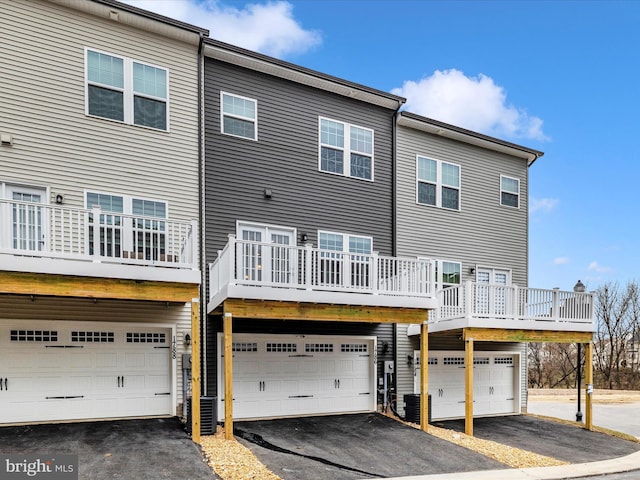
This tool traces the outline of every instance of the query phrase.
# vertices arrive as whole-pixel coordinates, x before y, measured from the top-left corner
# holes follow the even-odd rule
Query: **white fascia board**
[[[211,58],[287,80],[361,101],[383,107],[396,110],[401,105],[399,101],[359,89],[354,86],[346,85],[313,75],[274,64],[263,60],[227,50],[211,45],[205,44],[204,49],[205,56]]]

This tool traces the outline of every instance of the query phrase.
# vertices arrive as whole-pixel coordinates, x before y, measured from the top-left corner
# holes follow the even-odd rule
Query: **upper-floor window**
[[[168,70],[133,60],[93,50],[86,49],[86,113],[90,115],[161,130],[168,130]]]
[[[319,248],[323,250],[329,250],[360,254],[372,254],[372,237],[359,236],[339,233],[320,231],[318,234],[318,238]]]
[[[257,140],[257,101],[252,99],[231,94],[225,92],[221,92],[221,133],[253,140]]]
[[[520,187],[520,183],[519,179],[514,178],[505,176],[500,176],[501,198],[501,205],[519,208]]]
[[[374,170],[374,134],[373,130],[330,119],[319,118],[319,170],[325,172],[369,180],[373,180]]]
[[[460,210],[460,166],[450,163],[432,159],[427,157],[417,156],[417,203],[456,210]]]

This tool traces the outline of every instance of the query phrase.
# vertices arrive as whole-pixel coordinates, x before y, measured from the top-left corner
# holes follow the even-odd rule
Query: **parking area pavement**
[[[592,462],[625,456],[640,450],[640,444],[597,432],[591,432],[577,426],[562,424],[525,415],[517,416],[495,417],[474,419],[474,436],[572,463]],[[453,420],[441,422],[434,422],[434,425],[458,431],[464,432],[464,420]]]
[[[178,418],[163,418],[38,425],[0,427],[0,454],[71,454],[78,455],[79,478],[95,480],[117,479],[156,480],[160,479],[203,480],[219,479],[205,462],[200,449],[186,434]]]
[[[284,480],[331,480],[393,477],[509,468],[503,464],[410,427],[380,414],[373,413],[237,422],[235,430],[236,438],[253,452],[263,464]]]

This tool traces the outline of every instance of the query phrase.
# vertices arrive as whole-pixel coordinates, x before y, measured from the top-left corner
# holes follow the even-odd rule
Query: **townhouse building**
[[[201,280],[199,249],[199,85],[201,77],[199,47],[206,30],[109,0],[80,2],[61,0],[21,2],[2,0],[0,24],[0,111],[0,423],[182,414],[183,394],[181,354],[189,352],[192,317],[199,318],[199,287]]]

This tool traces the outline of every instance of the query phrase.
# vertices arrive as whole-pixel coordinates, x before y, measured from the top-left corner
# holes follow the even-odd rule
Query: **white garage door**
[[[474,416],[486,416],[519,413],[519,374],[518,363],[519,355],[510,353],[490,352],[474,352]],[[460,418],[465,416],[465,363],[464,352],[431,352],[429,356],[429,391],[432,403],[432,419],[443,419]],[[414,392],[419,393],[420,368],[416,367],[414,379]],[[414,356],[419,360],[419,351]]]
[[[313,337],[307,336],[235,334],[233,338],[233,417],[237,419],[332,413],[376,411],[375,381],[375,337]],[[221,334],[219,338],[218,385],[218,418],[224,418],[224,371],[223,342]]]
[[[156,415],[171,414],[173,409],[171,329],[136,325],[70,322],[22,322],[0,322],[0,423]]]

